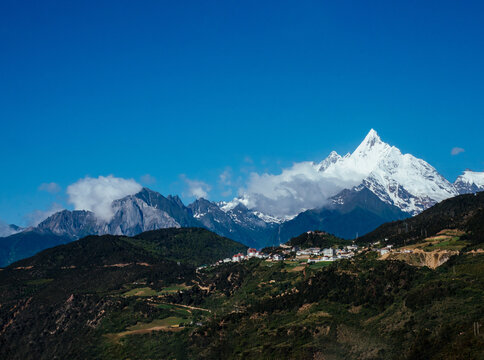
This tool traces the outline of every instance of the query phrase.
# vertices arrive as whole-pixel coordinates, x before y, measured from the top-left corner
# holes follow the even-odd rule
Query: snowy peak
[[[356,150],[356,152],[360,152],[364,150],[370,150],[374,147],[383,144],[383,143],[377,132],[373,129],[371,129],[362,142]]]
[[[318,164],[318,171],[324,171],[330,166],[338,161],[343,158],[335,151],[332,151],[328,156],[328,157]]]
[[[350,156],[355,166],[360,168],[363,171],[372,171],[376,166],[377,168],[379,162],[388,155],[388,153],[393,151],[397,156],[402,154],[397,148],[393,148],[387,143],[383,142],[375,130],[371,129],[370,131],[362,142]]]
[[[399,149],[382,141],[377,132],[371,129],[364,139],[351,155],[334,161],[323,170],[323,175],[330,179],[335,179],[349,188],[353,186],[365,186],[386,203],[393,205],[410,214],[416,214],[444,199],[457,195],[456,189],[428,163],[409,154],[402,154]]]
[[[463,174],[458,177],[454,183],[456,190],[461,194],[470,193],[474,193],[480,191],[484,191],[484,172],[475,172],[470,170],[466,170]]]

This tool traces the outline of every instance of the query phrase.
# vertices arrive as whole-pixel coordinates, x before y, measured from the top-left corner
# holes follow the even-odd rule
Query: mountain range
[[[0,270],[0,320],[0,358],[5,359],[241,359],[388,359],[393,360],[438,359],[446,360],[482,359],[484,342],[480,325],[484,316],[484,192],[450,198],[410,219],[385,224],[359,240],[360,249],[352,258],[312,263],[287,247],[346,247],[347,241],[323,232],[305,232],[282,247],[264,249],[268,253],[277,252],[286,256],[286,262],[253,257],[242,261],[217,261],[248,250],[246,246],[200,228],[163,229],[144,232],[133,237],[122,235],[88,236],[68,244],[52,247]],[[371,191],[362,189],[363,199],[372,202]],[[382,256],[377,254],[390,244],[394,245],[392,251]]]
[[[342,156],[333,151],[325,160],[311,165],[323,182],[344,184],[343,188],[325,200],[321,206],[284,217],[280,217],[262,212],[256,207],[248,208],[249,200],[246,194],[229,202],[215,202],[200,198],[186,207],[178,196],[165,196],[146,188],[134,194],[112,202],[113,216],[108,221],[100,219],[94,212],[83,210],[63,210],[52,215],[36,226],[24,229],[11,225],[3,229],[3,236],[0,240],[0,265],[5,265],[49,247],[75,240],[88,235],[102,235],[107,234],[133,236],[142,232],[162,228],[201,227],[253,247],[261,247],[283,243],[305,231],[314,230],[323,230],[348,239],[363,235],[388,221],[399,220],[415,215],[443,200],[460,194],[471,193],[484,190],[484,173],[467,170],[452,183],[447,180],[428,163],[409,154],[402,154],[399,149],[382,141],[373,128],[353,153]]]

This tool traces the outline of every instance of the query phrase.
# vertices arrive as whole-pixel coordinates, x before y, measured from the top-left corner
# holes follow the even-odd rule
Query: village
[[[254,258],[263,259],[270,262],[287,261],[295,261],[311,263],[326,262],[331,262],[343,259],[347,259],[351,258],[362,249],[355,245],[350,245],[346,246],[341,249],[337,248],[322,248],[316,247],[301,249],[296,246],[292,246],[281,244],[268,254],[253,248],[249,248],[246,254],[239,253],[235,254],[231,257],[224,258],[211,265],[204,265],[197,268],[198,271],[210,267],[214,267],[229,263],[235,263],[249,260]]]
[[[222,259],[213,264],[199,266],[197,270],[215,267],[228,263],[235,263],[249,260],[255,258],[260,259],[264,259],[269,262],[290,261],[296,261],[300,263],[309,263],[332,262],[344,259],[349,259],[362,252],[370,251],[374,251],[378,253],[380,259],[385,259],[391,254],[410,254],[418,251],[417,249],[401,248],[394,248],[393,245],[380,246],[388,240],[386,238],[384,241],[372,243],[370,246],[360,246],[352,244],[340,248],[334,247],[324,248],[314,247],[301,249],[297,246],[293,246],[281,244],[277,247],[271,248],[269,254],[265,253],[254,248],[249,248],[246,254],[240,253],[234,254],[233,256]]]

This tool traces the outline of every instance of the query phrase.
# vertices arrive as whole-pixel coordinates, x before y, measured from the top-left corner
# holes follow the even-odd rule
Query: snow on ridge
[[[249,203],[248,199],[241,197],[239,198],[235,198],[232,200],[228,202],[223,201],[216,203],[222,211],[226,212],[226,213],[231,211],[232,210],[240,204],[245,205],[243,206],[248,207]]]
[[[291,168],[283,169],[280,175],[264,174],[253,174],[249,185],[241,198],[226,204],[223,208],[229,210],[241,201],[250,209],[276,218],[283,219],[304,208],[313,208],[325,205],[325,201],[343,190],[363,185],[370,189],[383,201],[396,206],[408,213],[415,214],[420,212],[440,201],[456,195],[460,192],[455,186],[438,173],[436,169],[426,162],[410,154],[402,154],[399,149],[382,141],[377,132],[372,128],[364,139],[352,153],[348,153],[343,157],[333,150],[323,161],[318,163],[310,162],[295,163]]]
[[[253,211],[252,213],[259,218],[265,222],[268,223],[282,224],[283,222],[291,220],[297,216],[297,214],[288,216],[282,218],[265,214],[259,211]]]
[[[324,171],[325,175],[358,183],[362,182],[383,201],[394,205],[407,212],[414,214],[421,211],[435,203],[458,194],[453,185],[438,173],[436,169],[422,159],[417,158],[410,154],[402,154],[399,149],[382,141],[376,132],[372,129],[353,153],[348,157],[337,161],[332,164]]]
[[[478,186],[484,186],[484,172],[478,172],[470,170],[465,170],[462,175],[458,176],[458,177],[455,182],[460,182],[468,184],[474,184]]]

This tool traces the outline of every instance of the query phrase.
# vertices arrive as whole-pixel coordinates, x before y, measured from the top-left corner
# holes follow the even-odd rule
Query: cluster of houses
[[[377,249],[377,251],[380,255],[381,256],[386,254],[392,251],[392,249],[393,245],[388,245],[382,248]]]
[[[389,253],[413,253],[414,251],[413,249],[403,248],[394,249],[393,246],[394,245],[388,245],[382,248],[376,249],[380,256],[382,256]]]
[[[282,254],[278,253],[271,254],[271,255],[263,253],[253,248],[247,249],[247,254],[237,253],[232,256],[218,261],[210,266],[218,266],[226,263],[241,262],[253,258],[264,259],[267,261],[297,260],[302,261],[307,260],[308,263],[312,263],[324,261],[333,261],[341,259],[347,259],[353,257],[358,250],[358,246],[352,245],[347,246],[342,249],[326,248],[322,249],[317,247],[305,249],[301,249],[285,245],[280,245]],[[201,270],[207,267],[207,265],[202,265],[197,270]]]
[[[348,245],[341,249],[329,248],[322,248],[317,247],[302,249],[296,246],[292,246],[281,244],[278,252],[270,255],[261,252],[253,248],[249,248],[246,254],[238,253],[230,257],[218,261],[210,266],[217,266],[226,263],[241,262],[253,258],[264,259],[267,261],[279,261],[288,260],[307,261],[307,263],[328,262],[344,259],[349,259],[359,252],[368,250],[377,251],[380,256],[393,252],[400,253],[410,253],[414,251],[407,249],[393,249],[393,245],[387,245],[382,248],[377,248],[379,242],[375,242],[368,247],[359,247],[356,245]],[[205,265],[198,268],[200,270],[208,267]]]
[[[239,262],[253,258],[265,259],[269,261],[280,261],[284,260],[284,257],[278,254],[269,255],[261,252],[253,248],[249,248],[247,251],[247,254],[238,253],[233,255],[232,257],[224,258],[209,266],[216,266],[221,265],[226,263]],[[204,265],[197,268],[198,271],[207,267],[207,265]]]
[[[347,259],[353,257],[358,249],[357,245],[350,245],[343,248],[344,249],[326,248],[322,249],[317,247],[300,250],[296,248],[290,250],[295,251],[296,255],[296,260],[303,260],[307,259],[308,264],[309,263],[325,261],[333,261],[341,259]]]
[[[246,255],[239,253],[232,256],[232,258],[227,258],[219,261],[218,263],[238,262],[252,258],[266,259],[269,260],[279,261],[284,260],[282,256],[277,254],[271,255],[266,254],[259,251],[253,248],[249,248]]]

